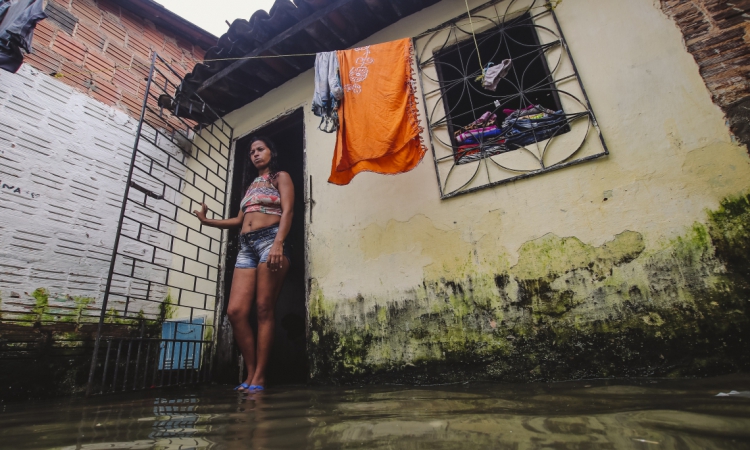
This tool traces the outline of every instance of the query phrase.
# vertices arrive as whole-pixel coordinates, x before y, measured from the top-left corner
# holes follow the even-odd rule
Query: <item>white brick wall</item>
[[[0,309],[7,311],[27,310],[34,300],[26,295],[38,288],[47,288],[58,300],[68,295],[93,297],[100,303],[106,282],[137,121],[120,111],[105,105],[24,64],[16,75],[0,71],[0,294],[3,303]],[[146,186],[154,183],[141,179],[139,183]],[[11,298],[11,292],[19,293],[21,298]],[[91,309],[99,309],[93,303]]]

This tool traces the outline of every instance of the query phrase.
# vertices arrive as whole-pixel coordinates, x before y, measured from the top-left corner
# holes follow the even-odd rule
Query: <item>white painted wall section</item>
[[[99,309],[106,283],[128,169],[138,121],[123,112],[103,104],[24,64],[16,75],[0,71],[0,296],[3,310],[24,310],[34,302],[27,294],[38,288],[47,288],[54,297],[81,296],[92,297],[97,301],[89,306],[93,310]],[[143,220],[149,220],[149,212],[140,212]],[[178,153],[178,148],[166,143],[167,147]],[[138,182],[148,187],[148,181],[144,179]]]

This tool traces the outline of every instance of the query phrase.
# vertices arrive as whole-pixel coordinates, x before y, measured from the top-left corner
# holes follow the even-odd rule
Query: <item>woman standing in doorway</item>
[[[275,321],[274,317],[275,305],[290,264],[290,260],[284,244],[292,223],[294,199],[294,186],[289,174],[278,170],[277,153],[272,142],[264,137],[253,137],[250,141],[249,157],[259,174],[248,188],[242,201],[238,215],[233,219],[219,220],[206,218],[207,207],[204,203],[200,210],[194,211],[203,225],[221,228],[241,227],[240,243],[241,247],[236,261],[227,313],[233,329],[235,339],[243,356],[248,374],[246,380],[235,389],[243,392],[262,391],[266,383],[266,369],[273,342]],[[257,302],[257,339],[248,319],[253,302]]]

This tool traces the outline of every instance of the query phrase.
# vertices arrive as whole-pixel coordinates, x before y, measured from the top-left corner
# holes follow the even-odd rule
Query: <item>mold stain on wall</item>
[[[750,336],[748,304],[750,297],[750,232],[750,194],[724,198],[720,205],[677,237],[647,247],[643,234],[626,229],[598,247],[574,238],[548,234],[524,243],[519,249],[517,261],[512,264],[499,245],[498,214],[488,213],[473,231],[482,230],[474,241],[462,240],[460,231],[438,229],[423,215],[406,222],[391,221],[384,227],[372,225],[361,232],[361,249],[367,259],[416,247],[434,261],[425,266],[423,283],[406,292],[381,298],[330,299],[313,279],[310,302],[312,378],[317,381],[430,383],[487,379],[509,381],[555,380],[620,376],[703,376],[750,369],[750,357],[746,351]]]
[[[24,295],[32,306],[26,310],[13,311],[7,308],[0,314],[0,353],[4,358],[0,375],[0,398],[16,399],[49,395],[61,395],[81,392],[85,388],[98,327],[99,315],[95,298],[54,293],[45,288],[38,288]],[[172,297],[169,293],[159,305],[159,313],[147,315],[141,309],[132,319],[122,319],[111,311],[105,315],[103,335],[114,339],[140,337],[149,338],[160,337],[164,321],[173,318],[176,308]]]

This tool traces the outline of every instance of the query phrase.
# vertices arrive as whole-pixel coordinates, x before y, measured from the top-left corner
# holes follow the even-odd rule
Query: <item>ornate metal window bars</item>
[[[414,38],[414,45],[441,198],[445,199],[578,164],[608,155],[608,150],[552,6],[547,0],[494,0]],[[512,61],[507,75],[501,78],[494,92],[482,86],[483,67],[500,64],[505,60]],[[510,112],[535,107],[544,112],[526,115],[523,111],[512,116]]]

